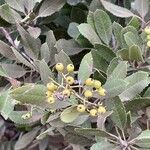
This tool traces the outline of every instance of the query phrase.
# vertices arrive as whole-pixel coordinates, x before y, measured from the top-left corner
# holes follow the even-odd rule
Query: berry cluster
[[[147,46],[150,47],[150,27],[147,26],[144,30],[147,35]]]
[[[102,114],[106,112],[106,111],[105,107],[100,104],[101,99],[100,98],[95,101],[94,96],[94,94],[98,94],[101,98],[101,96],[105,96],[106,92],[104,88],[102,88],[102,86],[101,82],[97,80],[93,80],[92,78],[88,78],[85,82],[84,85],[80,85],[80,82],[76,80],[75,80],[74,76],[71,76],[74,72],[75,75],[74,69],[74,65],[72,64],[68,64],[66,68],[64,66],[62,63],[58,63],[55,65],[55,69],[62,75],[62,79],[61,84],[55,81],[51,78],[51,82],[47,84],[47,90],[46,94],[47,102],[51,104],[54,103],[56,98],[59,100],[61,96],[62,99],[60,100],[62,100],[71,96],[71,95],[75,96],[78,101],[77,110],[79,112],[87,112],[92,116],[97,116],[97,114]],[[64,74],[64,70],[68,71],[66,72],[68,73]],[[92,102],[90,101],[92,98]]]

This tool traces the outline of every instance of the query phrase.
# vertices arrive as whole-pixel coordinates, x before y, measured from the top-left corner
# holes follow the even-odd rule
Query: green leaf
[[[115,79],[113,78],[120,79],[124,79],[126,77],[127,73],[127,62],[125,61],[120,61],[117,66],[116,66],[112,72],[109,76],[109,79]]]
[[[150,130],[146,130],[144,131],[137,137],[135,139],[134,143],[138,146],[142,148],[150,148]]]
[[[114,22],[112,26],[115,37],[117,43],[117,47],[122,47],[122,43],[121,36],[122,38],[121,31],[123,28],[119,23],[115,22]]]
[[[133,16],[137,16],[131,12],[131,11],[127,9],[113,4],[104,0],[101,0],[102,4],[107,11],[108,11],[114,15],[118,17],[125,18]]]
[[[129,59],[129,49],[124,48],[122,49],[117,51],[117,56],[121,58],[123,60],[124,60],[128,61]]]
[[[114,78],[114,79],[107,80],[104,86],[103,86],[107,93],[105,94],[109,97],[113,97],[117,96],[123,92],[125,90],[128,83],[123,80],[124,79],[118,79]]]
[[[140,25],[140,20],[138,18],[134,17],[132,17],[132,18],[129,22],[127,26],[132,26],[137,29],[139,29]]]
[[[112,49],[106,46],[107,45],[99,44],[95,44],[94,48],[95,46],[95,48],[104,59],[109,62],[116,56]]]
[[[134,45],[137,45],[141,47],[142,44],[141,41],[140,37],[132,32],[128,32],[124,34],[124,38],[126,42],[126,44],[130,47]]]
[[[35,138],[37,135],[40,128],[38,127],[35,128],[29,132],[25,134],[19,138],[15,145],[15,150],[20,150],[27,147]]]
[[[72,107],[67,108],[61,113],[60,118],[63,122],[68,123],[70,123],[74,121],[80,114],[81,113],[77,111],[76,106],[72,106]]]
[[[89,12],[87,18],[87,23],[96,31],[95,27],[94,18],[94,13],[90,11]]]
[[[144,62],[143,56],[142,55],[141,48],[139,46],[135,45],[134,45],[130,47],[129,52],[129,59],[132,61],[139,61]]]
[[[112,135],[109,133],[103,130],[91,128],[76,128],[75,131],[76,132],[81,135],[85,136],[86,137],[93,136],[97,136],[105,138],[114,138],[113,135]]]
[[[149,10],[149,1],[147,0],[135,0],[134,4],[134,8],[140,15],[143,19],[144,19],[144,18],[148,12]]]
[[[10,94],[11,97],[16,100],[21,102],[22,103],[32,104],[35,105],[41,105],[46,104],[46,95],[45,95],[47,88],[46,90],[46,86],[38,84],[28,84],[23,86],[12,90]]]
[[[108,143],[110,142],[104,141],[102,142],[100,142],[93,144],[91,148],[89,149],[92,150],[102,150],[107,149],[116,150],[115,147],[115,145]],[[118,150],[119,150],[119,149],[118,148]]]
[[[150,105],[150,97],[139,97],[141,98],[136,98],[132,100],[127,102],[126,105],[125,104],[127,110],[130,111],[136,111],[140,109],[144,108]]]
[[[19,61],[25,65],[33,69],[35,69],[35,67],[26,60],[14,47],[11,47],[14,54]]]
[[[40,40],[38,39],[36,39],[33,37],[27,32],[26,31],[22,26],[18,24],[17,27],[19,33],[22,39],[23,44],[25,48],[25,52],[33,59],[37,59],[39,55],[39,51],[41,46]]]
[[[110,117],[111,117],[112,120],[115,124],[117,126],[122,130],[123,130],[126,124],[127,120],[127,115],[125,109],[125,108],[119,97],[115,97],[114,99],[109,100],[107,104],[108,104],[107,107],[111,110],[113,110],[113,112]]]
[[[15,78],[19,78],[26,74],[27,72],[24,68],[18,65],[14,64],[1,64],[2,67],[5,73],[10,77]]]
[[[12,9],[6,4],[2,5],[0,7],[0,17],[9,23],[14,24],[17,22],[20,22],[21,18],[21,17],[16,11]]]
[[[111,41],[112,31],[112,24],[110,18],[107,14],[107,13],[102,10],[96,10],[94,13],[94,21],[96,30],[98,34],[101,39],[105,44],[109,45],[110,39]]]
[[[67,55],[71,56],[72,55],[74,55],[79,53],[83,50],[85,49],[81,47],[80,46],[74,39],[65,40],[67,39],[61,39],[57,41],[55,45],[55,47],[56,47],[58,52],[60,52],[62,49]]]
[[[78,26],[79,31],[84,37],[88,39],[91,44],[95,45],[97,43],[101,43],[101,42],[98,36],[94,30],[90,25],[86,23],[83,23]]]
[[[38,18],[39,17],[46,17],[51,15],[58,11],[62,8],[65,3],[65,0],[52,0],[48,1],[50,0],[45,0],[42,4],[39,10]]]
[[[143,97],[150,97],[150,87],[149,87],[144,94]]]
[[[8,76],[5,71],[1,66],[0,69],[0,76],[4,77],[8,77]]]
[[[80,33],[77,27],[79,24],[75,22],[71,22],[69,25],[67,32],[69,36],[75,39],[80,35]]]
[[[49,82],[49,77],[53,77],[53,75],[48,65],[45,61],[46,60],[42,60],[40,61],[39,62],[39,71],[41,78],[41,79],[45,85],[46,84]]]
[[[126,78],[125,77],[125,81],[129,83],[125,90],[119,95],[119,96],[122,101],[126,101],[130,100],[136,96],[138,93],[139,95],[141,91],[142,92],[145,87],[148,86],[149,82],[148,73],[141,71],[138,72],[131,75]]]
[[[92,55],[93,54],[89,53],[85,55],[82,60],[80,64],[80,65],[78,73],[78,80],[82,83],[84,83],[87,78],[90,78],[88,77],[92,74],[93,64],[93,60]]]
[[[2,41],[0,39],[0,52],[3,56],[12,60],[15,60],[16,58],[12,50],[9,45],[8,45]]]

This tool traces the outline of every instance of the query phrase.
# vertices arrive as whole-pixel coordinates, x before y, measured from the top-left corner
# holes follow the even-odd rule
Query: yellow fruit
[[[150,47],[150,41],[148,41],[147,44],[148,47]]]
[[[72,85],[74,82],[74,78],[70,76],[66,77],[66,83],[70,85]]]
[[[61,93],[64,95],[69,97],[71,95],[71,91],[68,89],[63,89],[65,90]]]
[[[92,97],[93,94],[92,93],[90,90],[85,90],[84,95],[86,98],[91,97]]]
[[[77,107],[77,111],[82,113],[85,112],[86,108],[83,104],[79,104]]]
[[[95,117],[96,115],[97,117],[97,110],[95,109],[91,109],[89,112],[91,116]]]
[[[98,113],[103,114],[106,112],[106,108],[103,106],[99,106],[98,111]]]
[[[27,119],[31,118],[32,114],[31,116],[31,112],[29,112],[27,113],[22,115],[21,118],[25,120],[26,119]]]
[[[69,64],[68,66],[67,64],[67,70],[69,73],[74,71],[74,65],[73,64]]]
[[[146,27],[144,30],[146,34],[150,34],[150,27]]]
[[[48,97],[52,96],[53,93],[51,91],[47,91],[46,93],[46,97]]]
[[[99,95],[101,96],[105,96],[106,94],[105,95],[106,90],[102,88],[103,89],[98,90]]]
[[[147,40],[150,40],[150,35],[147,35]]]
[[[48,103],[53,104],[55,102],[55,98],[52,96],[48,98],[47,101]]]
[[[97,89],[99,89],[101,86],[101,82],[97,80],[95,80],[93,84],[93,86]]]
[[[89,78],[85,81],[85,85],[88,86],[93,86],[93,79],[91,78]]]
[[[58,72],[60,71],[61,73],[64,69],[64,65],[61,63],[57,63],[55,67]]]
[[[51,82],[52,83],[48,83],[47,85],[47,89],[50,91],[54,91],[56,87],[55,88],[55,84]]]

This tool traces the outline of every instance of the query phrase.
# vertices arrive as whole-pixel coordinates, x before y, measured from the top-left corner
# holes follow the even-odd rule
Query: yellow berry
[[[64,65],[61,63],[57,63],[55,67],[57,71],[58,71],[62,72],[64,69]]]
[[[148,41],[147,44],[148,47],[150,47],[150,41]]]
[[[92,78],[88,78],[85,82],[85,85],[89,86],[93,86],[93,79]]]
[[[29,112],[27,113],[22,115],[21,118],[25,120],[31,118],[32,114],[31,116],[31,112]]]
[[[150,40],[150,35],[147,35],[147,40]]]
[[[52,94],[52,91],[47,91],[46,93],[46,97],[48,97],[52,96],[53,92]]]
[[[64,95],[68,96],[68,98],[71,94],[71,91],[68,89],[63,89],[65,90],[61,93]]]
[[[47,101],[48,103],[53,104],[55,102],[55,98],[52,96],[48,98]]]
[[[84,96],[88,98],[88,97],[92,97],[93,94],[92,93],[90,90],[87,90],[84,92]]]
[[[50,91],[54,91],[56,87],[55,88],[55,84],[51,82],[52,83],[48,83],[47,85],[47,89]]]
[[[98,90],[99,95],[101,96],[105,96],[106,94],[105,95],[106,90],[102,88]]]
[[[93,84],[93,86],[97,89],[99,89],[101,86],[101,82],[97,80],[95,80]]]
[[[73,64],[69,64],[68,66],[67,64],[67,70],[69,73],[74,71],[74,65]]]
[[[95,117],[96,115],[97,117],[97,110],[95,109],[91,109],[89,112],[91,116]]]
[[[77,107],[77,111],[82,113],[85,112],[86,108],[83,104],[79,104]]]
[[[74,78],[70,76],[66,77],[66,83],[70,85],[72,85],[74,82]]]
[[[99,106],[98,111],[98,113],[103,114],[106,112],[106,108],[103,106]]]
[[[144,30],[146,34],[150,34],[150,27],[146,27]]]

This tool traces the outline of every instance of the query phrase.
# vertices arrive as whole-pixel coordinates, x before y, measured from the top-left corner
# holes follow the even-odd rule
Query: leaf
[[[93,59],[91,53],[89,53],[85,55],[82,60],[80,64],[80,66],[78,72],[78,80],[82,83],[84,83],[87,78],[90,78],[88,77],[92,74],[93,64]]]
[[[143,131],[142,132],[137,138],[136,136],[134,143],[138,146],[142,148],[150,148],[150,130],[145,130]]]
[[[94,18],[94,13],[90,11],[89,12],[87,18],[87,23],[96,31],[95,27]]]
[[[143,97],[150,97],[150,87],[149,87],[144,94]]]
[[[132,17],[132,18],[127,25],[128,26],[132,26],[138,30],[140,26],[140,20],[138,18],[134,17]]]
[[[79,24],[75,22],[71,22],[69,25],[67,32],[69,36],[75,39],[80,35],[80,33],[77,27]]]
[[[137,45],[141,47],[142,44],[141,41],[140,37],[132,32],[128,32],[124,34],[124,38],[126,42],[126,44],[130,47],[134,45]]]
[[[36,105],[43,105],[43,102],[45,105],[46,101],[46,93],[45,95],[47,88],[46,90],[46,86],[38,84],[28,84],[14,89],[11,91],[10,96],[14,99],[21,102],[22,103],[24,103]]]
[[[2,67],[6,74],[10,77],[15,78],[19,78],[26,74],[27,71],[25,69],[18,65],[14,64],[1,64]]]
[[[17,24],[17,28],[20,35],[22,39],[23,44],[25,48],[25,52],[33,59],[37,59],[39,54],[39,49],[40,51],[41,44],[39,39],[36,39],[33,37],[27,32],[25,30],[21,25]]]
[[[62,8],[65,3],[65,0],[52,0],[48,1],[50,0],[45,0],[42,4],[39,10],[38,18],[39,17],[45,17],[49,16],[58,11]]]
[[[129,59],[132,61],[139,61],[144,62],[143,56],[142,55],[141,48],[139,46],[135,45],[134,45],[130,47],[129,52]]]
[[[92,150],[101,150],[108,149],[115,150],[115,145],[108,143],[110,142],[104,141],[102,142],[100,142],[93,144],[91,148],[89,149]]]
[[[103,86],[107,93],[105,94],[109,97],[113,97],[117,96],[123,92],[125,90],[128,83],[123,80],[124,79],[118,79],[114,78],[114,79],[107,80],[104,86]]]
[[[2,67],[0,67],[0,76],[4,77],[8,77],[8,76],[5,71],[5,69],[4,71]]]
[[[120,79],[124,79],[126,77],[127,73],[127,62],[125,61],[120,61],[117,66],[116,66],[112,72],[109,76],[109,79],[115,79],[113,78]]]
[[[112,26],[115,37],[117,43],[117,47],[122,47],[122,43],[121,39],[122,35],[121,37],[121,31],[123,28],[119,23],[115,22],[114,22]]]
[[[112,49],[106,46],[107,45],[99,44],[95,44],[94,48],[95,46],[95,48],[104,59],[109,62],[116,56]]]
[[[0,39],[0,52],[3,56],[12,60],[15,60],[16,58],[12,50],[9,45],[8,45],[2,41]]]
[[[127,110],[130,111],[136,111],[140,109],[144,108],[150,105],[150,97],[142,97],[133,99],[132,100],[127,102],[126,105],[125,104]]]
[[[31,36],[35,38],[35,39],[39,37],[41,33],[41,29],[37,27],[33,27],[29,26],[27,30],[29,32]]]
[[[140,71],[138,72],[133,74],[126,78],[125,77],[125,81],[129,83],[125,90],[124,89],[124,93],[123,91],[119,96],[122,101],[126,101],[130,100],[136,96],[138,93],[139,95],[141,91],[142,92],[145,87],[148,86],[149,82],[148,74],[146,72]]]
[[[13,52],[14,52],[15,55],[18,60],[25,65],[31,68],[35,69],[33,65],[28,62],[14,47],[11,47]]]
[[[144,19],[144,18],[148,12],[149,8],[148,5],[149,7],[149,1],[147,0],[135,0],[134,5],[134,9],[137,10],[137,11],[143,19]]]
[[[130,11],[127,9],[113,4],[104,0],[101,0],[102,4],[106,10],[113,14],[114,15],[118,17],[125,18],[133,16],[137,16],[135,15]]]
[[[110,39],[111,41],[112,31],[112,24],[110,18],[107,14],[107,13],[102,10],[96,10],[94,13],[94,21],[96,30],[98,34],[101,39],[105,44],[109,45]]]
[[[48,65],[45,61],[46,60],[41,60],[39,63],[39,71],[41,78],[41,79],[45,85],[46,84],[49,82],[49,77],[52,77],[53,75]]]
[[[105,138],[114,138],[113,135],[103,130],[91,128],[75,128],[75,132],[76,132],[81,135],[86,137],[93,136],[97,136]]]
[[[94,30],[90,25],[86,23],[83,23],[78,26],[79,31],[84,37],[88,39],[90,43],[94,45],[94,44],[98,43],[102,43],[101,42],[98,36]]]
[[[104,73],[105,73],[108,66],[108,64],[106,60],[102,57],[101,52],[100,52],[96,50],[92,50],[91,52],[93,60],[93,67],[103,72]]]
[[[68,40],[64,39],[60,39],[56,42],[55,47],[56,47],[58,52],[60,52],[62,50],[68,55],[70,56],[73,55],[77,54],[84,50],[84,48],[80,47],[80,46],[76,41],[72,39]]]
[[[0,7],[0,17],[2,18],[9,23],[14,24],[17,22],[20,22],[21,18],[21,17],[16,11],[12,9],[6,4],[2,5]]]
[[[126,124],[127,120],[127,115],[125,109],[125,108],[119,97],[115,97],[114,99],[109,100],[107,107],[111,110],[113,110],[113,112],[110,117],[111,117],[112,120],[115,124],[117,126],[122,130],[123,130]]]
[[[16,10],[24,13],[25,14],[24,4],[24,0],[12,0],[14,1],[9,0],[5,0],[6,3],[11,7]]]
[[[29,132],[25,134],[21,137],[20,138],[16,143],[15,146],[15,150],[20,150],[27,147],[35,138],[40,128],[38,127],[35,128]]]
[[[130,60],[129,57],[129,49],[124,48],[122,49],[117,51],[117,56],[121,58],[121,59],[125,61],[126,59],[126,61]]]
[[[76,106],[72,106],[72,107],[67,108],[61,113],[60,118],[63,122],[68,123],[70,123],[74,121],[80,114],[81,113],[77,111]]]

